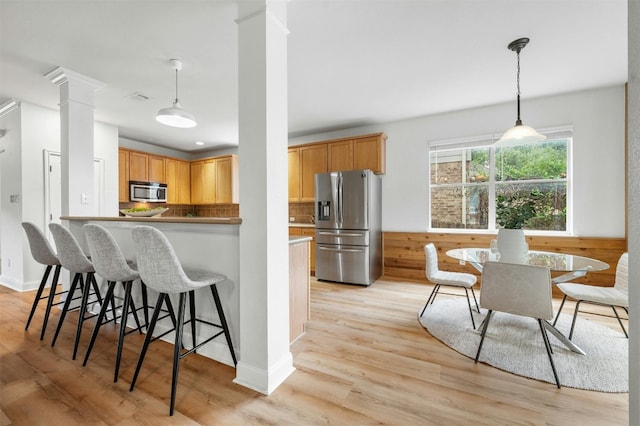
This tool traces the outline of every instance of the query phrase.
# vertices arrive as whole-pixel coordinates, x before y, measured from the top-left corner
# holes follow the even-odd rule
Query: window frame
[[[427,205],[427,232],[451,233],[486,234],[496,234],[499,228],[496,224],[496,186],[504,181],[496,182],[496,154],[495,143],[501,136],[491,135],[485,135],[466,138],[432,141],[428,142],[427,157],[428,166]],[[489,208],[487,229],[461,228],[442,228],[432,227],[432,186],[464,188],[469,185],[468,181],[457,184],[440,185],[431,183],[431,156],[434,151],[459,149],[484,148],[489,147],[489,159],[488,200]],[[567,236],[573,235],[573,191],[574,187],[573,180],[573,145],[574,133],[571,125],[553,128],[542,129],[538,132],[547,136],[547,140],[568,139],[566,148],[567,154],[566,199],[566,222],[564,231],[523,229],[526,235],[534,235]],[[531,179],[533,180],[513,181],[509,182],[521,182],[525,183],[544,180]],[[556,179],[549,182],[558,182]]]

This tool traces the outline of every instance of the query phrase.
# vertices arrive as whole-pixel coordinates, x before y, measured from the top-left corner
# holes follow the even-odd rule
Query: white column
[[[61,201],[61,215],[84,216],[98,216],[98,210],[94,192],[94,95],[94,91],[104,87],[103,83],[62,67],[58,67],[44,76],[52,82],[60,87],[61,153],[61,172],[62,176]]]
[[[640,419],[640,200],[637,195],[640,191],[640,47],[640,0],[628,0],[628,127],[627,178],[628,186],[627,190],[628,210],[627,220],[628,226],[629,276],[629,362],[629,425],[640,425]]]
[[[288,173],[287,156],[288,134],[287,107],[287,50],[286,1],[244,1],[238,3],[239,129],[240,203],[242,222],[240,230],[240,355],[235,382],[265,394],[271,393],[294,371],[289,343],[288,238]]]

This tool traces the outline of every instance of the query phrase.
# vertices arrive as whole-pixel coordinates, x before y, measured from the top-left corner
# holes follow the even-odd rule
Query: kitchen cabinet
[[[289,202],[311,202],[315,201],[315,173],[325,173],[327,170],[327,144],[310,144],[289,148],[288,152],[289,194]]]
[[[386,165],[386,136],[382,132],[377,134],[365,135],[348,139],[342,139],[327,142],[328,150],[328,171],[340,171],[370,169],[376,173],[384,173]]]
[[[224,204],[239,203],[239,198],[238,160],[236,155],[225,156],[210,158],[191,162],[191,204]]]
[[[130,163],[129,150],[119,149],[118,158],[119,180],[119,202],[129,202],[130,198],[129,197]]]
[[[166,183],[165,176],[165,158],[163,157],[136,151],[129,151],[129,180],[147,182],[157,182]]]
[[[167,204],[191,204],[191,185],[190,166],[189,162],[171,158],[165,158],[165,174],[167,186]]]

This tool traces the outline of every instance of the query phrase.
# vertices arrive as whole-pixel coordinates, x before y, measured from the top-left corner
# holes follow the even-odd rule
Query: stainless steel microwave
[[[130,201],[147,202],[167,202],[167,185],[163,183],[142,182],[134,181],[130,181]]]

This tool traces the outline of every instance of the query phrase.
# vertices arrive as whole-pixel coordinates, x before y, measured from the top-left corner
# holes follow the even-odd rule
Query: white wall
[[[7,134],[4,138],[6,152],[0,155],[2,163],[2,185],[0,243],[2,255],[2,269],[0,279],[3,284],[18,290],[26,290],[37,288],[43,272],[42,266],[36,263],[32,257],[20,222],[29,221],[43,229],[45,225],[45,168],[44,151],[60,152],[60,121],[59,112],[31,104],[22,102],[20,108],[3,117],[2,128],[7,128]],[[95,123],[94,134],[94,156],[104,159],[105,205],[105,215],[112,216],[117,215],[118,205],[118,131],[115,127],[101,123]],[[19,203],[9,203],[9,197],[12,193],[19,196]],[[80,175],[75,179],[83,179]]]
[[[625,194],[624,143],[624,85],[615,86],[522,101],[522,117],[524,123],[540,130],[569,125],[573,127],[574,135],[573,156],[574,207],[573,235],[585,236],[624,237]],[[491,135],[499,136],[515,122],[515,100],[514,102],[387,123],[305,136],[290,139],[289,145],[383,131],[388,135],[386,155],[387,165],[383,180],[383,202],[382,223],[384,231],[424,232],[428,227],[428,142],[433,141]]]

